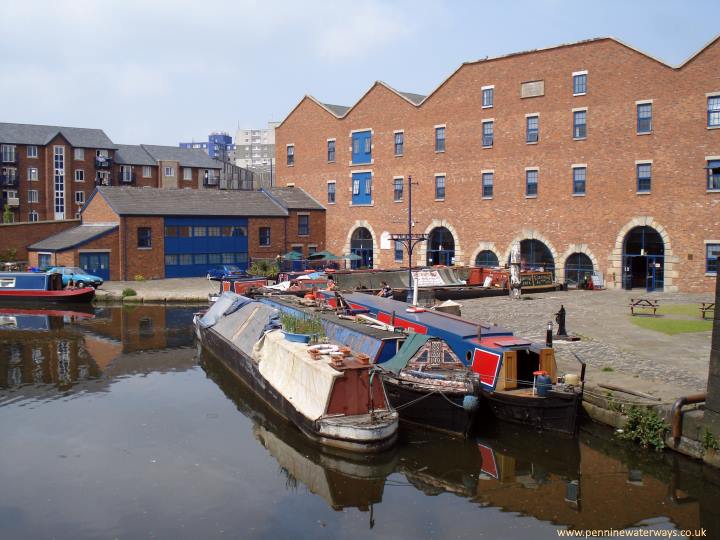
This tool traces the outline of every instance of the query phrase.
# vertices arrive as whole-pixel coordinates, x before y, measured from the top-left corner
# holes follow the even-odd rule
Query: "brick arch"
[[[556,274],[556,280],[561,283],[565,280],[565,267],[568,257],[575,253],[582,253],[588,256],[592,263],[595,270],[599,271],[600,269],[598,260],[587,244],[584,244],[571,244],[557,261],[555,270]]]
[[[373,268],[375,268],[378,263],[380,252],[379,240],[378,236],[368,221],[364,220],[356,220],[351,226],[348,231],[345,244],[343,250],[343,254],[347,254],[350,253],[351,239],[354,232],[359,228],[365,228],[370,232],[373,243]]]
[[[674,284],[674,280],[677,276],[677,272],[674,268],[674,263],[678,262],[672,250],[669,234],[665,228],[651,216],[636,216],[624,225],[618,232],[616,238],[614,247],[608,259],[608,263],[609,273],[614,274],[614,280],[612,275],[607,276],[605,281],[608,287],[615,287],[620,288],[622,285],[622,263],[623,247],[624,241],[627,235],[633,228],[641,226],[647,226],[652,228],[658,232],[662,239],[664,244],[664,290],[668,292],[675,292],[678,290],[677,285]]]
[[[502,261],[500,253],[494,242],[479,242],[478,246],[472,253],[468,263],[471,267],[475,264],[475,260],[479,253],[483,251],[491,251],[497,256],[500,266],[505,265]]]
[[[452,235],[455,243],[455,249],[454,264],[461,266],[463,263],[463,253],[460,246],[459,235],[457,231],[448,221],[444,220],[433,219],[424,232],[425,234],[429,235],[433,229],[440,227],[444,227],[448,229]],[[417,264],[423,266],[427,264],[427,242],[422,242],[419,248],[417,258]]]
[[[512,247],[515,242],[520,242],[523,240],[538,240],[544,243],[550,251],[555,262],[556,274],[557,270],[558,253],[553,244],[546,237],[536,230],[524,229],[513,238],[509,244],[504,254],[504,258],[500,260],[507,262],[509,259]]]

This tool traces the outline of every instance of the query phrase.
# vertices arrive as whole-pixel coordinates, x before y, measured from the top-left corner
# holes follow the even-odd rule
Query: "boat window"
[[[15,282],[16,282],[15,278],[0,278],[0,288],[14,288],[15,286]]]
[[[414,362],[421,363],[427,363],[428,358],[428,354],[427,350],[424,350],[419,356],[414,359]]]
[[[448,350],[445,350],[443,356],[443,361],[444,363],[453,364],[455,363],[455,360],[452,355]]]

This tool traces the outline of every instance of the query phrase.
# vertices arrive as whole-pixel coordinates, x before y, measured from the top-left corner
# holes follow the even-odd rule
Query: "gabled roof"
[[[295,187],[278,187],[265,190],[277,200],[286,208],[290,210],[325,210],[325,208],[315,199],[303,190]]]
[[[82,128],[12,123],[0,123],[0,142],[9,143],[42,146],[48,144],[56,135],[61,134],[73,147],[82,148],[116,149],[116,146],[101,129]]]
[[[243,191],[221,190],[120,187],[102,186],[97,188],[91,199],[97,196],[103,197],[114,212],[121,216],[133,215],[152,216],[223,216],[264,217],[287,216],[288,212],[280,203],[261,191]],[[85,208],[91,203],[90,199]]]
[[[153,159],[141,145],[132,145],[118,144],[116,153],[115,154],[115,163],[123,165],[157,165],[157,161]]]
[[[351,108],[348,106],[340,105],[324,104],[320,104],[324,107],[337,116],[342,116]]]
[[[419,94],[407,92],[403,92],[397,91],[398,94],[417,105],[419,105],[427,96]]]
[[[81,225],[61,232],[33,244],[28,247],[29,250],[38,251],[49,251],[53,252],[66,250],[88,242],[109,233],[118,228],[118,224],[105,224],[101,225]]]
[[[146,145],[144,143],[141,147],[156,161],[174,161],[178,162],[180,166],[189,167],[195,167],[213,169],[222,169],[222,163],[212,158],[203,149],[187,148],[182,148],[174,146]]]

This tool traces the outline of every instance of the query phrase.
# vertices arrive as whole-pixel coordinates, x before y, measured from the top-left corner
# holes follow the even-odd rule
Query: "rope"
[[[433,391],[429,393],[422,396],[411,401],[396,407],[395,408],[396,412],[410,406],[427,398],[434,394],[439,393],[443,394],[442,393],[438,391]]]

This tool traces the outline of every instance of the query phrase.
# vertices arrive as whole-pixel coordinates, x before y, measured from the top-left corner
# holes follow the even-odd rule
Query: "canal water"
[[[50,313],[3,309],[0,313],[0,539],[52,539],[363,538],[485,538],[496,539],[559,538],[557,531],[627,529],[706,532],[706,538],[720,538],[720,477],[696,463],[674,455],[649,453],[615,440],[608,430],[586,424],[576,441],[490,424],[469,441],[403,428],[397,449],[370,459],[350,459],[322,451],[263,405],[223,367],[197,350],[191,326],[193,307],[139,306]]]

